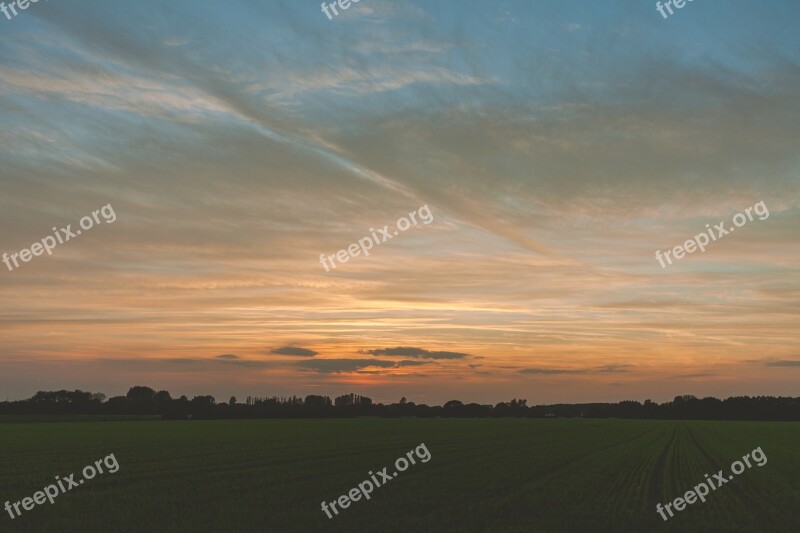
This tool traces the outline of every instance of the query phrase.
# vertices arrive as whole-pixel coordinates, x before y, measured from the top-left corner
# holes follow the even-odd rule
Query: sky
[[[191,0],[120,2],[51,0],[0,21],[0,253],[15,254],[108,206],[90,228],[13,269],[0,263],[0,400],[27,398],[38,390],[79,389],[117,395],[138,384],[185,395],[248,396],[364,393],[375,401],[439,404],[452,399],[489,404],[524,397],[530,404],[743,395],[797,395],[800,378],[800,243],[800,43],[798,2],[689,2],[665,20],[650,1],[452,1],[362,0],[329,20],[317,1]],[[329,256],[426,205],[432,217],[326,272],[319,256]],[[662,267],[654,253],[671,249],[762,201],[755,217],[705,247]]]

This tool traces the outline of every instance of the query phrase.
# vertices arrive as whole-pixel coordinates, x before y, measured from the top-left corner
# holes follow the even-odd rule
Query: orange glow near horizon
[[[698,34],[690,47],[674,37],[695,28],[641,19],[635,26],[594,5],[591,25],[562,19],[567,11],[520,2],[529,16],[507,17],[493,1],[455,12],[430,1],[408,9],[378,0],[348,12],[365,24],[308,20],[291,6],[210,6],[187,13],[145,9],[137,3],[89,12],[56,3],[4,26],[0,73],[0,253],[16,254],[102,205],[112,204],[116,217],[11,270],[0,264],[0,398],[28,398],[38,390],[83,389],[115,396],[141,384],[178,394],[229,397],[359,393],[380,401],[495,403],[517,397],[536,403],[671,399],[675,396],[796,395],[800,368],[800,271],[798,165],[800,70],[786,67],[788,46],[766,54],[767,24],[757,32],[726,24],[727,46]],[[756,219],[663,269],[654,253],[683,245],[710,224],[725,223],[759,201],[769,208],[769,218]],[[392,237],[345,259],[326,272],[319,257],[336,255],[385,227]],[[398,220],[413,213],[418,222],[393,236]],[[176,15],[182,34],[164,28],[163,13]],[[782,10],[762,10],[749,27]],[[731,54],[749,42],[758,53]],[[373,28],[387,29],[378,43]]]

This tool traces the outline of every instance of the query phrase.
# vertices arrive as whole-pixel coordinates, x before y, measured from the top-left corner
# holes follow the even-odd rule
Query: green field
[[[0,518],[0,531],[459,531],[800,531],[800,423],[527,419],[344,419],[340,420],[149,421],[48,423],[0,423],[0,504],[31,496],[60,475],[79,474],[84,466],[113,453],[121,466],[115,474],[106,473],[13,520],[4,511]],[[764,467],[752,467],[665,523],[655,511],[655,503],[672,501],[723,467],[728,475],[730,463],[759,446],[769,459]],[[372,500],[354,502],[331,520],[320,509],[321,500],[332,501],[387,465],[392,474],[395,459],[425,442],[432,460],[414,465],[372,493]]]

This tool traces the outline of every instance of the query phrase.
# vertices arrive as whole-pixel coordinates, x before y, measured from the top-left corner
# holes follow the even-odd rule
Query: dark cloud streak
[[[318,354],[319,352],[299,347],[285,346],[284,347],[276,348],[271,351],[271,353],[276,354],[292,356],[308,357],[312,357]]]
[[[396,347],[390,348],[367,350],[366,353],[376,356],[384,356],[411,357],[429,359],[463,359],[471,356],[465,353],[444,351],[431,351],[416,347]]]
[[[410,360],[394,361],[375,359],[317,359],[317,360],[298,362],[297,366],[323,373],[331,373],[356,372],[364,368],[372,367],[389,368],[396,368],[429,364],[427,361],[414,361]]]

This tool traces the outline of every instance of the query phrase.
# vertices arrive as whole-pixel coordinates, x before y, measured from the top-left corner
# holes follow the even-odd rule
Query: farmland
[[[7,512],[0,516],[0,531],[637,531],[797,531],[800,527],[800,423],[558,419],[393,419],[69,422],[65,423],[10,423],[7,418],[0,425],[0,503],[20,501],[51,483],[55,475],[63,477],[113,452],[120,466],[116,474],[106,473],[57,498],[55,504],[38,505],[12,521]],[[668,503],[719,470],[760,446],[769,462],[748,469],[727,484],[664,522],[655,511],[656,503]],[[393,467],[394,460],[424,442],[433,458],[416,464],[373,492],[369,501],[353,502],[330,520],[320,509],[321,501],[333,501],[385,466]]]

